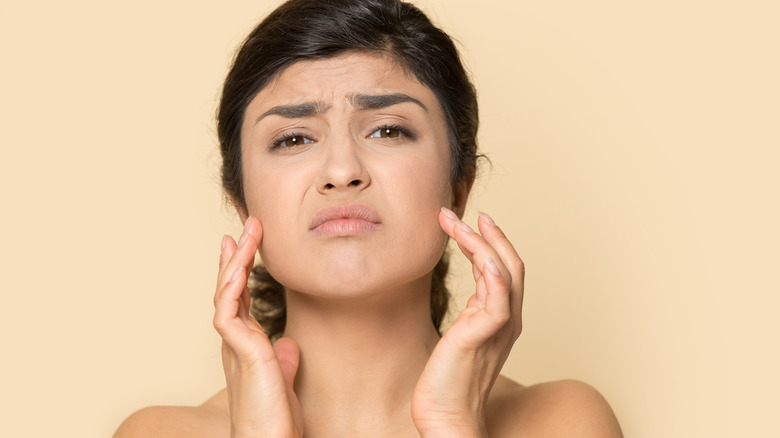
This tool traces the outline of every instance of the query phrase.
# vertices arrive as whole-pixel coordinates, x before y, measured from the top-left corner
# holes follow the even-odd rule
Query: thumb
[[[282,337],[274,343],[273,348],[280,366],[283,378],[287,386],[292,389],[295,377],[298,369],[300,356],[300,349],[297,343],[292,338],[286,337]]]

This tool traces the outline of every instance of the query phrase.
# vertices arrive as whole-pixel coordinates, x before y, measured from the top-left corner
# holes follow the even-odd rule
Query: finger
[[[222,253],[220,260],[220,270],[218,274],[217,286],[214,300],[215,304],[219,299],[219,294],[223,287],[230,273],[234,272],[238,263],[243,264],[248,276],[251,272],[254,265],[254,261],[262,234],[262,228],[258,220],[251,216],[245,222],[244,228],[238,244],[229,236],[223,236]],[[235,261],[237,257],[239,261]]]
[[[282,337],[274,343],[273,348],[280,366],[283,378],[287,386],[292,389],[294,384],[294,380],[298,369],[300,357],[300,349],[297,343],[292,338],[286,337]]]
[[[460,219],[457,215],[446,207],[442,207],[439,216],[439,222],[441,227],[450,237],[454,238],[454,231],[453,229],[455,225]]]
[[[245,233],[240,239],[238,245],[220,274],[217,286],[218,290],[222,289],[239,266],[243,267],[247,274],[251,271],[259,243],[253,235]]]
[[[242,291],[242,292],[237,301],[238,303],[238,310],[237,314],[238,318],[242,320],[246,324],[250,325],[254,319],[250,316],[250,301],[245,298],[249,293],[249,288],[245,286]]]
[[[227,262],[228,258],[229,260],[229,255],[227,255],[225,250],[228,236],[225,234],[222,239],[221,242],[221,246],[218,267],[219,265],[219,270],[221,270]]]
[[[251,301],[250,290],[248,287],[244,287],[242,292],[241,299],[242,304],[245,311],[244,316],[248,318],[252,318],[250,313],[251,307]]]
[[[477,307],[479,306],[477,302],[477,296],[478,295],[474,294],[472,295],[471,295],[467,302],[466,307]]]
[[[487,295],[485,307],[486,314],[489,315],[496,331],[511,321],[514,325],[513,341],[520,334],[522,317],[521,312],[514,312],[511,300],[511,291],[509,286],[501,277],[492,259],[490,259],[486,262],[484,278],[487,290]]]
[[[463,336],[463,345],[469,349],[481,349],[487,341],[502,332],[502,328],[506,327],[511,318],[510,304],[508,298],[508,286],[501,276],[496,266],[492,261],[483,268],[484,273],[477,285],[477,292],[469,298],[468,306],[463,310],[447,333],[456,332],[458,327]]]
[[[243,266],[238,266],[229,279],[219,294],[219,298],[215,303],[215,312],[213,322],[214,327],[218,332],[228,343],[232,343],[229,335],[235,331],[230,328],[233,328],[238,321],[237,317],[240,304],[238,299],[246,282],[246,274]]]
[[[458,247],[463,255],[467,258],[472,265],[474,267],[478,270],[480,269],[474,265],[474,261],[473,254],[466,248],[459,243],[456,242]]]
[[[480,308],[484,308],[485,306],[487,295],[488,293],[484,277],[481,273],[478,278],[475,278],[476,282],[475,295],[477,299],[476,303]]]
[[[475,284],[475,292],[474,296],[476,301],[475,302],[480,308],[484,306],[486,291],[484,285],[483,275],[476,265],[472,265],[472,273],[474,278]]]
[[[214,300],[215,309],[214,325],[221,334],[220,327],[224,329],[237,317],[245,321],[249,319],[249,309],[250,303],[248,290],[246,286],[248,277],[254,264],[254,260],[262,233],[259,221],[255,218],[249,217],[245,223],[244,229],[237,245],[230,236],[223,237],[223,251],[220,262],[220,268]]]
[[[509,320],[511,315],[508,295],[508,286],[501,276],[494,262],[490,259],[486,264],[481,282],[485,290],[484,304],[480,307],[480,311],[472,315],[470,326],[474,329],[470,336],[470,343],[474,346],[480,345],[497,333],[506,325]]]
[[[479,230],[485,236],[480,236],[459,220],[455,214],[448,210],[443,208],[439,218],[441,227],[457,242],[460,249],[472,263],[472,270],[477,286],[477,290],[474,296],[475,303],[480,307],[486,307],[488,298],[492,298],[492,315],[499,315],[497,321],[501,322],[504,310],[496,308],[496,303],[503,302],[516,324],[517,328],[515,332],[519,334],[521,323],[523,292],[524,266],[514,248],[500,229],[487,214],[481,213],[478,222]],[[492,261],[504,282],[501,288],[507,291],[507,299],[491,296],[488,288],[481,285],[485,284],[483,272],[489,258]],[[509,261],[509,265],[503,264],[505,259]]]
[[[254,237],[256,241],[260,242],[257,234],[252,234],[250,230],[253,225],[253,219],[250,215],[244,223],[244,227],[237,243],[237,247],[241,248],[250,237]],[[247,269],[247,272],[251,272],[251,269],[254,264],[254,253],[252,257],[246,257],[242,258],[245,269]]]
[[[491,217],[484,212],[480,212],[478,219],[478,227],[482,236],[495,250],[499,255],[503,263],[513,273],[513,277],[524,275],[524,267],[521,259],[514,247],[500,228],[495,223]]]
[[[470,262],[474,264],[473,254],[469,249],[461,245],[457,240],[455,236],[455,229],[460,220],[455,213],[445,207],[442,207],[439,217],[440,226],[448,236],[454,239],[459,249]]]
[[[219,269],[222,270],[230,259],[230,258],[235,250],[237,245],[234,239],[228,235],[223,235],[223,239],[222,239],[220,256],[219,263]]]
[[[524,289],[524,284],[525,268],[524,263],[517,253],[514,247],[500,228],[495,223],[491,217],[485,213],[479,212],[478,226],[482,235],[485,239],[495,250],[499,255],[505,266],[509,269],[512,276],[511,292],[512,294],[511,298],[513,311],[519,314],[522,310],[522,305]]]
[[[245,222],[244,230],[244,234],[248,236],[252,236],[256,240],[258,249],[262,238],[262,227],[258,219],[250,215]],[[249,260],[245,266],[249,274],[254,266],[254,261],[255,257],[254,256]],[[257,249],[255,249],[255,254],[257,253]]]
[[[498,252],[492,246],[487,240],[462,221],[457,221],[452,228],[452,236],[458,244],[458,246],[464,254],[480,271],[488,258],[493,259],[502,276],[508,284],[511,284],[512,276],[509,270],[503,263]]]
[[[228,263],[235,251],[237,246],[233,238],[224,234],[222,242],[222,248],[220,256],[219,268],[218,272],[214,298],[213,299],[215,305],[219,298],[220,293],[222,289],[220,286],[226,268]]]

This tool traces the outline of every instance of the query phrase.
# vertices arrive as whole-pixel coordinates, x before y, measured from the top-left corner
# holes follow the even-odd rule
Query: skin
[[[356,52],[329,59],[293,64],[257,95],[247,109],[242,133],[245,203],[235,202],[246,227],[238,241],[224,237],[215,298],[214,326],[224,340],[222,350],[227,388],[199,407],[153,407],[136,412],[116,432],[118,438],[143,436],[274,437],[389,436],[408,437],[623,436],[610,408],[596,390],[574,380],[524,387],[498,374],[521,330],[524,266],[512,245],[488,214],[480,214],[476,231],[460,220],[472,181],[453,186],[449,179],[450,164],[444,115],[433,93],[389,59]],[[429,301],[431,272],[450,237],[472,264],[476,290],[455,322],[440,339],[431,323]],[[271,273],[286,287],[288,315],[284,337],[272,344],[249,314],[247,275],[258,252]],[[368,233],[320,236],[309,229],[319,209],[347,203],[365,205],[376,211],[380,224]],[[368,108],[359,96],[410,96],[403,102]]]

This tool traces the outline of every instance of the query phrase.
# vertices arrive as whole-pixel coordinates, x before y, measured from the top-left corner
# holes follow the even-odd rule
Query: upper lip
[[[362,220],[377,224],[381,223],[378,215],[375,210],[368,206],[363,204],[349,204],[345,205],[338,205],[322,208],[315,215],[310,226],[310,230],[314,229],[326,222],[333,220],[346,219],[353,219]]]

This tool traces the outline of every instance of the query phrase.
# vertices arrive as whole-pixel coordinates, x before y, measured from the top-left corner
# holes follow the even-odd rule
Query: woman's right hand
[[[293,389],[293,384],[299,361],[299,348],[296,342],[289,338],[281,338],[272,345],[259,323],[249,314],[250,296],[247,283],[262,236],[262,226],[256,218],[248,217],[238,244],[228,235],[223,238],[216,292],[214,297],[215,313],[213,324],[222,339],[222,355],[229,403],[232,438],[268,437],[299,438],[303,436],[303,422],[301,408]]]

